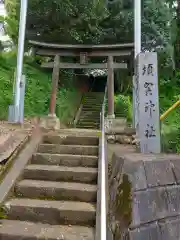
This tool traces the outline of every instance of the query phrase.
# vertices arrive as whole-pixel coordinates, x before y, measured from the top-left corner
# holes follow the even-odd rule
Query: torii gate
[[[24,48],[25,31],[26,27],[26,20],[28,4],[28,0],[21,0],[20,18],[19,29],[18,53],[17,62],[16,80],[15,91],[15,98],[14,103],[16,111],[17,110],[15,122],[19,122],[19,114],[20,94],[20,86],[22,75],[23,64]],[[134,20],[135,18],[134,25],[134,32],[135,52],[135,56],[136,58],[137,54],[141,52],[141,0],[134,0]],[[113,66],[112,56],[109,56],[109,60],[108,61],[109,65],[109,69],[113,69],[112,64]],[[110,101],[109,103],[109,113],[110,115],[114,115],[113,108],[112,106],[110,108]],[[133,89],[133,97],[134,95],[134,87]],[[109,96],[110,100],[113,96]],[[104,65],[104,67],[107,67],[107,65]],[[112,101],[111,100],[111,105],[112,105]],[[110,87],[108,88],[112,88],[112,86]]]
[[[160,153],[160,138],[159,115],[158,83],[157,66],[157,53],[141,53],[141,0],[134,0],[134,34],[135,52],[134,56],[135,62],[139,64],[135,66],[137,73],[133,78],[133,125],[136,129],[136,132],[140,140],[141,151],[145,153]],[[15,102],[14,106],[17,110],[15,122],[19,121],[20,90],[20,86],[22,75],[24,48],[25,28],[26,24],[27,4],[28,0],[21,0],[20,23],[19,33],[18,56],[17,62],[16,83],[15,98]],[[108,113],[109,117],[114,118],[114,113],[113,100],[114,90],[113,69],[122,67],[117,65],[113,61],[113,55],[108,55],[108,61],[103,65],[98,65],[88,66],[88,68],[109,68],[108,79],[108,86],[109,90],[108,97]],[[144,104],[148,104],[143,96],[144,89],[150,86],[150,85],[154,87],[150,89],[152,99],[148,99],[151,103],[154,102],[151,106],[155,106],[153,117],[149,117],[144,115]],[[49,67],[54,68],[53,74],[57,80],[58,77],[57,72],[59,72],[59,68],[68,68],[67,64],[63,65],[63,63],[60,64],[59,58],[59,54],[56,54],[55,61],[48,66]],[[57,85],[57,81],[53,81],[54,85],[52,89],[50,114],[55,114],[55,98],[56,94],[55,87],[55,82]],[[150,75],[146,76],[144,74],[144,69],[147,69],[147,65],[154,69],[151,76]],[[83,47],[79,47],[75,46],[81,56],[81,60],[86,58],[82,54],[84,51]],[[70,68],[82,68],[82,64],[79,63],[78,65],[69,65]],[[87,50],[98,48],[97,46],[90,47],[86,46],[85,52],[89,52]],[[104,45],[101,50],[104,49],[109,50]],[[62,51],[62,46],[58,48],[61,49]],[[52,47],[57,48],[59,47],[57,46]],[[141,103],[141,109],[139,103]],[[73,48],[71,45],[71,50]]]
[[[42,63],[41,67],[45,68],[49,68],[53,69],[52,78],[52,87],[50,105],[50,116],[55,116],[57,87],[59,79],[59,69],[108,69],[108,78],[107,82],[108,98],[108,118],[115,118],[114,111],[114,69],[123,69],[128,68],[129,71],[132,67],[133,52],[134,44],[132,43],[123,44],[105,45],[72,45],[56,44],[52,44],[34,41],[28,41],[33,47],[35,54],[45,56],[50,56],[54,58],[54,62]],[[71,57],[79,57],[79,62],[75,63],[63,62],[62,58],[66,56]],[[92,57],[101,57],[107,61],[99,63],[90,63],[89,60]]]

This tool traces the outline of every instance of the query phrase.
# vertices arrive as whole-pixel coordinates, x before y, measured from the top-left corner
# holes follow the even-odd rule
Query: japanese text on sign
[[[158,89],[157,66],[157,53],[147,53],[140,53],[138,56],[137,72],[136,75],[139,87],[138,92],[138,100],[139,104],[138,106],[139,118],[138,116],[139,121],[137,133],[140,140],[140,144],[141,152],[148,153],[160,153],[160,137],[159,114]]]
[[[149,64],[145,65],[144,63],[142,70],[143,69],[142,75],[144,76],[145,75],[149,75],[154,76],[154,68],[153,64]]]
[[[155,104],[151,102],[153,101],[151,100],[150,99],[148,103],[147,101],[145,104],[145,112],[150,114],[149,115],[152,119],[152,113],[155,112]]]

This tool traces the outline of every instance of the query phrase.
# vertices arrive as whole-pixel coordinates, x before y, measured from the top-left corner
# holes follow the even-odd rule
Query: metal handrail
[[[160,116],[160,121],[161,121],[173,110],[177,107],[180,106],[180,100],[179,100],[175,103],[166,111]]]
[[[80,104],[79,108],[78,108],[75,116],[74,119],[73,124],[75,128],[76,126],[76,125],[79,119],[79,117],[81,113],[83,107],[84,101],[83,103],[84,99],[84,94],[82,94],[80,102]]]
[[[100,176],[100,200],[100,231],[99,233],[100,235],[98,240],[107,240],[107,170],[106,151],[105,131],[105,106],[106,102],[107,86],[106,86],[103,104],[102,106],[102,110],[100,114],[100,121],[101,133],[99,149],[100,151],[100,172],[99,170]]]

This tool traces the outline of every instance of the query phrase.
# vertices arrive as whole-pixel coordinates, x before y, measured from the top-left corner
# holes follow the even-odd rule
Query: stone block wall
[[[114,143],[121,144],[136,144],[135,139],[136,132],[135,129],[134,129],[129,126],[128,126],[127,122],[125,118],[120,118],[110,119],[106,118],[105,121],[105,129],[107,138],[107,142],[109,143],[116,144]]]
[[[180,240],[180,156],[176,155],[167,155],[163,154],[159,155],[147,155],[136,153],[132,153],[128,154],[125,153],[121,154],[114,154],[109,172],[109,203],[108,226],[112,234],[112,240]]]

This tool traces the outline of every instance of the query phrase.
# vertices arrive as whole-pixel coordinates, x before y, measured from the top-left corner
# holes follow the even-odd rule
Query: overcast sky
[[[2,22],[0,25],[0,39],[1,41],[5,41],[9,39],[9,37],[4,34],[4,30]],[[0,16],[5,16],[6,14],[5,7],[4,9],[4,5],[5,4],[1,3],[1,0],[0,1]]]
[[[5,15],[6,14],[5,10],[4,5],[3,3],[0,3],[0,15]],[[1,2],[1,1],[0,0],[0,2]]]

